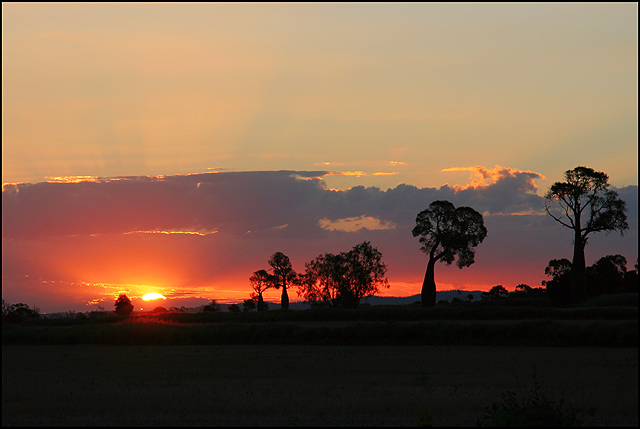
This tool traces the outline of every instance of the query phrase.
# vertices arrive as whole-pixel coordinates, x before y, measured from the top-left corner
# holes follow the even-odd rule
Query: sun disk
[[[166,297],[158,293],[154,293],[156,292],[152,293],[149,293],[143,296],[142,298],[145,302],[146,301],[157,299],[166,299]]]

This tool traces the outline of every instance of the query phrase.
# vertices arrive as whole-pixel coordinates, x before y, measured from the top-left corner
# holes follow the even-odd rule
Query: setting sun
[[[149,293],[143,296],[142,299],[142,300],[146,301],[158,299],[166,299],[166,297],[158,293],[152,292],[154,293]]]

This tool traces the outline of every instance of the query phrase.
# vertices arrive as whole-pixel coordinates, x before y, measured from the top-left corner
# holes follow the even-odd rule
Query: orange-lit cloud
[[[326,218],[320,219],[319,222],[320,227],[326,230],[333,231],[355,232],[361,229],[374,230],[383,230],[396,228],[391,222],[381,221],[375,217],[367,216],[359,216],[333,220]]]
[[[366,175],[368,174],[362,171],[342,171],[340,172],[330,172],[325,176],[335,176],[333,175],[349,176],[361,177]]]
[[[99,177],[95,176],[65,176],[51,177],[47,176],[49,177],[45,177],[46,181],[54,183],[69,183],[90,182],[95,182],[99,181]]]
[[[176,234],[190,235],[205,236],[218,233],[218,231],[201,232],[199,231],[167,231],[156,230],[152,231],[131,231],[123,233],[125,234],[163,234],[167,235]]]
[[[533,179],[546,179],[544,176],[538,173],[530,171],[525,171],[496,165],[491,170],[482,166],[464,167],[453,167],[440,170],[444,172],[468,171],[471,172],[469,184],[463,185],[456,184],[452,186],[454,190],[459,191],[471,188],[475,188],[486,187],[497,182],[497,181],[506,177],[514,177],[518,174],[525,175],[529,178],[528,184],[531,185],[532,189],[536,189],[537,187],[533,181]]]

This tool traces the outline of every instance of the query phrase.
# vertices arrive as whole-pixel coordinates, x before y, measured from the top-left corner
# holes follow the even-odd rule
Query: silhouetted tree
[[[488,291],[481,294],[481,299],[483,300],[496,299],[500,298],[507,297],[509,293],[502,285],[497,285],[493,287]]]
[[[588,167],[580,166],[565,172],[565,182],[557,182],[552,185],[546,195],[545,209],[550,216],[563,226],[572,229],[574,234],[573,242],[574,246],[571,274],[571,302],[576,303],[583,299],[585,292],[585,278],[586,266],[584,250],[589,234],[603,231],[607,232],[618,231],[622,234],[628,227],[625,202],[619,198],[617,192],[608,189],[608,177],[605,173],[596,171]],[[561,210],[551,210],[554,204],[558,205]]]
[[[330,253],[326,253],[317,257],[313,260],[305,264],[305,273],[300,275],[300,280],[298,289],[304,300],[314,306],[328,305],[334,307],[339,307],[341,303],[341,289],[345,289],[341,284],[346,268],[343,258],[339,255],[335,255]]]
[[[220,311],[220,307],[218,303],[217,303],[215,299],[211,299],[209,303],[203,307],[203,312],[207,313],[208,312],[216,312]]]
[[[169,311],[165,308],[161,306],[157,306],[159,307],[155,307],[151,312],[151,313],[156,314],[165,313]]]
[[[240,307],[236,304],[232,304],[228,306],[228,308],[229,312],[236,313],[242,312],[241,311]]]
[[[275,277],[270,275],[267,271],[262,269],[254,272],[250,277],[249,280],[252,287],[255,292],[251,294],[251,299],[257,302],[257,310],[262,311],[266,309],[263,297],[263,292],[272,287],[275,287],[276,280]]]
[[[620,292],[624,292],[624,284],[623,286],[624,277],[627,271],[626,266],[627,262],[624,256],[618,254],[616,255],[608,255],[601,258],[595,263],[586,269],[586,296],[592,296]]]
[[[3,321],[12,322],[19,322],[22,320],[32,318],[39,318],[40,309],[34,305],[32,309],[26,304],[22,303],[10,304],[3,299],[2,302],[2,311]]]
[[[536,298],[543,298],[546,294],[544,288],[539,287],[533,288],[525,284],[520,284],[515,287],[515,291],[509,294],[510,297],[515,297]]]
[[[558,305],[565,306],[569,304],[571,300],[571,274],[572,262],[565,258],[551,260],[545,270],[545,274],[551,277],[552,280],[542,281],[543,286],[545,286],[547,295]]]
[[[322,302],[334,307],[357,308],[362,297],[374,295],[379,292],[379,287],[389,287],[385,274],[388,268],[382,261],[382,254],[367,241],[355,246],[352,250],[335,255],[330,253],[326,253],[305,264],[306,272],[300,276],[299,289],[305,300],[315,306]]]
[[[278,289],[282,288],[281,305],[281,310],[289,310],[289,300],[287,290],[288,286],[289,286],[296,281],[297,275],[293,269],[289,258],[281,252],[275,252],[268,261],[268,263],[272,268],[274,279],[274,287]]]
[[[374,295],[379,292],[379,287],[389,288],[388,281],[385,276],[387,269],[386,265],[382,261],[382,254],[367,241],[364,241],[345,254],[348,269],[346,278],[349,291],[346,295],[345,305],[356,309],[362,297]]]
[[[116,313],[122,315],[129,316],[134,309],[134,307],[131,302],[131,301],[125,294],[121,294],[115,301],[115,305],[114,303]]]
[[[634,266],[635,270],[628,270],[625,274],[623,280],[623,284],[625,291],[634,293],[638,293],[639,280],[638,265],[638,261],[637,259]]]
[[[473,249],[483,241],[487,234],[482,215],[473,209],[465,206],[455,208],[453,204],[448,201],[439,200],[431,203],[428,208],[417,214],[416,225],[412,231],[413,236],[420,236],[419,240],[422,245],[421,250],[428,255],[429,259],[421,293],[422,307],[434,306],[436,301],[436,289],[434,272],[435,264],[439,260],[449,265],[457,258],[457,264],[459,268],[467,267],[474,263],[475,250]]]
[[[255,309],[256,309],[256,303],[254,299],[248,299],[243,301],[243,307],[242,311],[245,312],[249,312]]]

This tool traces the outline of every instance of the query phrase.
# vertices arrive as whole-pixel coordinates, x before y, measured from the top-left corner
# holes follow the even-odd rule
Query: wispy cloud
[[[340,171],[338,172],[331,172],[326,175],[328,176],[332,176],[336,175],[345,176],[351,176],[360,177],[365,176],[368,174],[362,171]]]
[[[333,220],[326,218],[320,219],[319,222],[320,227],[326,230],[333,231],[355,232],[362,229],[373,230],[380,230],[393,229],[396,227],[393,223],[386,221],[382,221],[374,217],[361,215],[362,216],[358,216]]]
[[[210,231],[206,232],[196,231],[165,231],[159,230],[147,231],[138,230],[134,231],[125,232],[124,234],[160,234],[171,235],[175,234],[182,235],[190,235],[205,236],[218,233],[218,231]]]

